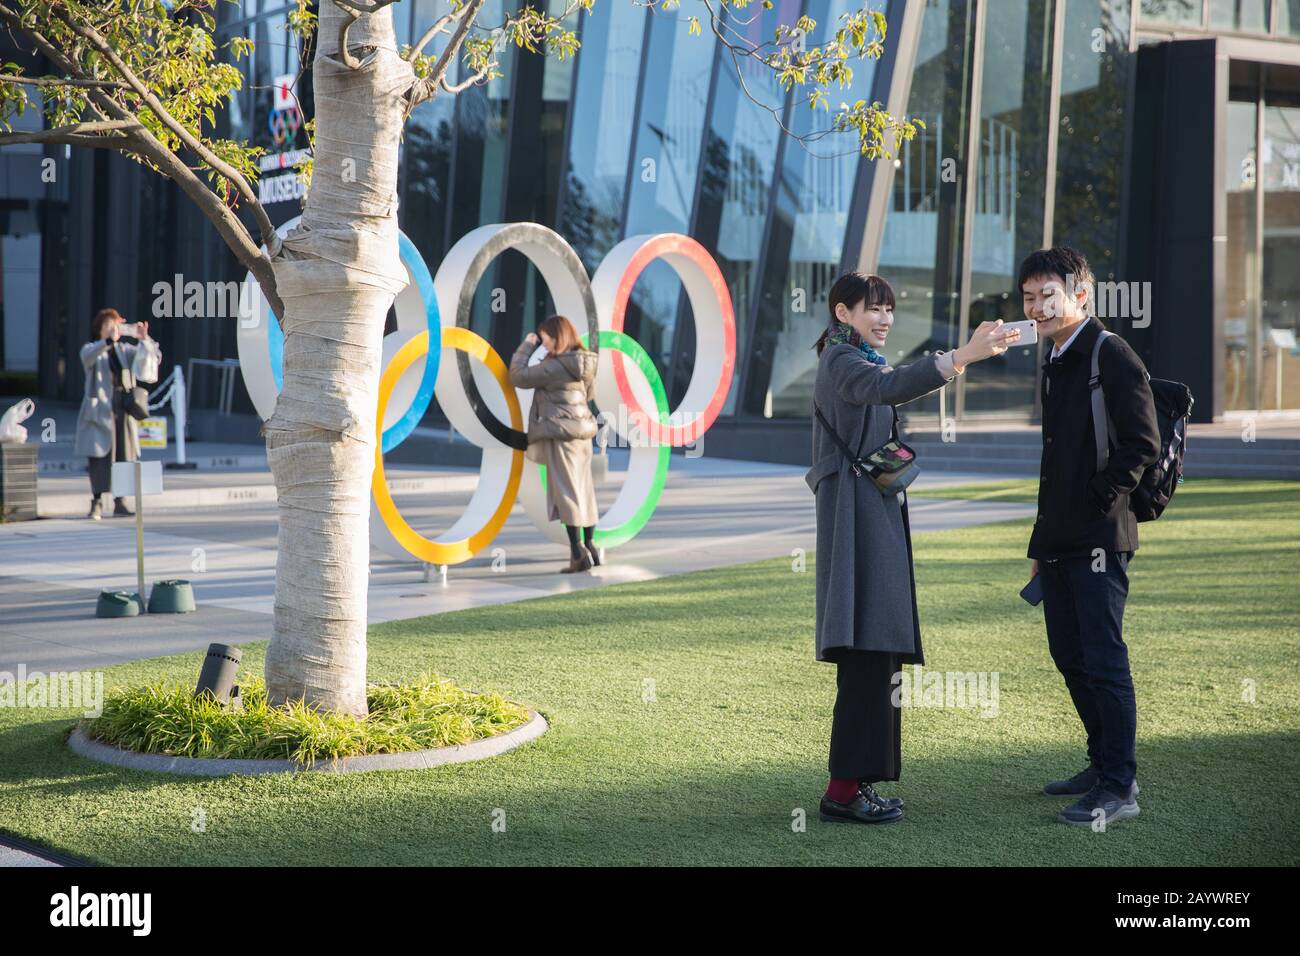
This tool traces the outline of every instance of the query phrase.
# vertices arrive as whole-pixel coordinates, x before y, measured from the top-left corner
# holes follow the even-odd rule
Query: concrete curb
[[[217,455],[203,454],[187,456],[187,461],[203,472],[228,470],[269,469],[264,451],[253,454],[239,454]],[[86,458],[59,457],[39,460],[37,467],[38,477],[85,477],[87,473]],[[176,461],[175,455],[170,453],[160,458],[152,454],[152,448],[145,460],[162,460],[165,466]]]
[[[238,506],[250,503],[273,503],[278,499],[274,484],[268,480],[263,482],[164,489],[163,493],[147,498],[146,511]],[[421,493],[472,492],[477,488],[478,474],[464,476],[398,477],[386,482],[392,494]],[[41,518],[85,518],[89,491],[41,491],[38,486],[38,513]],[[169,478],[164,475],[164,487]]]
[[[38,844],[8,832],[0,831],[0,867],[87,867],[96,865],[79,858]]]
[[[293,772],[351,773],[390,770],[422,770],[444,765],[482,760],[505,753],[539,737],[549,729],[549,723],[538,713],[530,710],[531,718],[526,724],[504,734],[481,739],[468,744],[403,753],[367,755],[342,758],[336,761],[321,762],[309,767],[288,759],[236,759],[175,757],[130,751],[93,740],[86,735],[81,723],[75,727],[68,739],[68,747],[79,755],[94,761],[130,769],[193,776],[256,775]]]

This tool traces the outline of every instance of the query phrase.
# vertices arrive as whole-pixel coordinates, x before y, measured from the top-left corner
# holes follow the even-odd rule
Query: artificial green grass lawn
[[[813,564],[799,573],[786,558],[376,626],[370,630],[370,680],[400,682],[432,669],[466,687],[495,691],[541,710],[554,727],[536,743],[487,761],[422,771],[197,780],[110,768],[75,757],[63,744],[75,713],[0,708],[0,829],[109,864],[279,864],[576,863],[651,864],[1294,864],[1300,840],[1298,744],[1300,740],[1300,483],[1204,481],[1185,484],[1164,519],[1143,527],[1142,548],[1133,563],[1126,629],[1138,693],[1140,816],[1099,834],[1053,821],[1064,801],[1038,795],[1043,781],[1077,771],[1085,762],[1081,728],[1047,651],[1041,615],[1016,597],[1026,577],[1027,520],[917,536],[915,549],[927,669],[999,672],[999,713],[987,719],[976,709],[912,708],[905,713],[902,782],[881,788],[907,800],[906,820],[883,828],[822,824],[815,815],[824,782],[835,668],[812,660]],[[198,653],[111,668],[105,688],[163,678],[190,682],[200,666]],[[263,646],[245,647],[245,671],[261,671]],[[806,811],[806,831],[791,826]]]

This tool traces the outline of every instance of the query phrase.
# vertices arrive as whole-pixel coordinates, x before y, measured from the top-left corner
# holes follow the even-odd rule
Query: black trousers
[[[1080,557],[1038,562],[1042,581],[1044,614],[1051,657],[1062,675],[1086,733],[1088,757],[1112,792],[1126,793],[1135,778],[1136,704],[1127,648],[1122,635],[1123,616],[1128,590],[1127,569],[1132,553],[1106,552],[1096,558]]]
[[[92,495],[94,499],[111,490],[111,465],[116,461],[127,461],[126,440],[126,412],[123,406],[124,391],[114,390],[112,394],[112,403],[114,423],[115,447],[106,455],[88,458],[88,466]]]
[[[837,669],[837,690],[830,741],[829,769],[831,778],[860,780],[871,782],[899,780],[901,766],[901,708],[893,705],[893,678],[900,668],[897,654],[871,651],[843,650],[834,658]]]

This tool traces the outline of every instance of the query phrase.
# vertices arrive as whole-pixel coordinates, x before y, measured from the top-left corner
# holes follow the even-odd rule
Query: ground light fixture
[[[242,655],[240,649],[234,646],[214,643],[209,645],[201,670],[194,696],[207,695],[224,705],[229,705],[238,702],[238,690],[234,683]]]

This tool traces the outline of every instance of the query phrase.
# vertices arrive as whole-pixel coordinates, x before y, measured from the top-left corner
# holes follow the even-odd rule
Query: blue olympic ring
[[[425,307],[425,314],[430,343],[421,380],[410,406],[397,422],[383,430],[381,441],[382,453],[388,453],[402,443],[418,425],[427,411],[433,398],[441,357],[441,322],[431,273],[415,245],[404,233],[399,231],[399,247],[401,260],[410,273]],[[277,317],[268,310],[267,341],[271,367],[277,393],[283,390],[283,352],[284,336]]]

